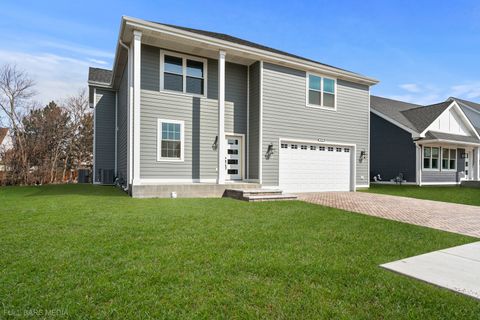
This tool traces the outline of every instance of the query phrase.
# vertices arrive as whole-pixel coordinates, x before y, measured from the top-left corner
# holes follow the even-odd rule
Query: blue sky
[[[85,87],[88,65],[111,68],[121,16],[126,15],[156,21],[226,33],[376,78],[382,81],[372,89],[371,93],[423,104],[436,102],[453,95],[480,103],[480,2],[476,1],[239,1],[44,1],[3,0],[0,12],[0,28],[3,40],[0,44],[0,63],[13,62],[28,72],[37,81],[38,101],[42,103],[52,99],[60,99]]]

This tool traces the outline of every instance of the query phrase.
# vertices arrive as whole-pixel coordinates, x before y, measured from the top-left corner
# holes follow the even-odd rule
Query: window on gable
[[[205,95],[205,88],[206,60],[182,55],[181,55],[167,53],[162,56],[162,68],[163,72],[162,77],[162,89],[165,90],[197,95]]]
[[[312,74],[308,74],[308,101],[307,105],[315,107],[325,107],[334,109],[335,107],[336,91],[335,93],[336,83],[334,79],[327,78],[323,78]]]
[[[426,169],[439,169],[439,148],[437,147],[424,147],[423,162],[423,168]]]
[[[456,159],[457,153],[456,149],[442,148],[442,170],[456,170]]]
[[[157,159],[158,161],[165,160],[183,160],[183,145],[184,141],[183,132],[183,121],[166,120],[162,120],[158,119],[158,144]]]

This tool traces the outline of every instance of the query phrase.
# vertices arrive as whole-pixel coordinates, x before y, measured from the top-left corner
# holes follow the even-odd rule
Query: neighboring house
[[[227,186],[240,188],[248,184],[294,192],[303,191],[351,190],[369,186],[369,88],[378,81],[361,75],[223,34],[151,22],[127,17],[123,17],[112,71],[93,68],[89,72],[90,102],[95,109],[94,183],[110,183],[112,175],[134,197],[151,196],[166,196],[175,191],[181,196],[220,195]]]
[[[426,106],[417,105],[375,96],[371,96],[371,157],[370,178],[380,175],[381,179],[388,181],[400,177],[409,182],[420,185],[451,184],[458,184],[466,180],[479,180],[480,133],[480,110],[479,105],[455,98],[450,98],[444,102]]]
[[[5,171],[5,165],[4,165],[2,157],[4,153],[10,149],[11,149],[12,145],[11,137],[10,137],[8,128],[0,128],[0,171]]]

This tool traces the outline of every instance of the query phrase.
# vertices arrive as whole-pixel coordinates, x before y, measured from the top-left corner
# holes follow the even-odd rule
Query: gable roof
[[[4,140],[7,135],[8,131],[8,128],[0,128],[0,145],[2,144]]]
[[[91,83],[91,82],[96,83],[108,85],[111,83],[113,71],[111,70],[103,69],[99,68],[89,67],[88,82]]]
[[[279,54],[291,57],[318,64],[339,70],[348,72],[354,74],[359,75],[361,74],[344,69],[333,66],[300,56],[256,43],[233,36],[227,34],[185,27],[171,24],[167,24],[154,21],[149,21],[156,24],[170,27],[198,34],[203,35],[222,40],[238,44]]]
[[[476,111],[480,112],[480,104],[478,103],[453,97],[450,97],[449,100],[455,101],[461,105],[461,106],[464,105],[476,110]]]
[[[406,115],[401,112],[416,108],[421,107],[421,105],[414,104],[405,102],[382,97],[372,95],[370,99],[371,109],[372,109],[382,114],[404,126],[416,132],[418,131],[414,124],[405,116]]]
[[[424,106],[386,98],[371,95],[371,109],[373,113],[381,114],[385,118],[397,126],[401,126],[419,135],[445,111],[452,103],[456,99],[450,98],[446,101],[440,103]],[[472,126],[480,135],[480,128],[476,128]]]
[[[418,107],[403,111],[402,112],[407,119],[414,125],[418,132],[422,132],[443,113],[452,103],[451,101],[447,101],[431,105]]]

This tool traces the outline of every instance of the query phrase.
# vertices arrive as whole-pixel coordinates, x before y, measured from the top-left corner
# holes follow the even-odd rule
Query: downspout
[[[127,122],[127,141],[132,139],[129,136],[131,128],[129,128],[130,123],[129,119],[130,117],[130,113],[128,109],[127,117],[128,121]],[[130,49],[120,38],[118,42],[121,46],[127,50],[127,55],[129,58],[129,53]],[[128,83],[127,98],[128,105],[130,108],[130,102],[129,104],[130,98],[130,83]],[[131,177],[127,177],[126,185],[122,187],[126,192],[129,188],[129,178]],[[127,172],[129,172],[130,161],[128,161],[130,159],[128,153],[127,156]],[[131,147],[130,147],[126,150],[130,151]],[[127,71],[130,72],[130,70]]]

